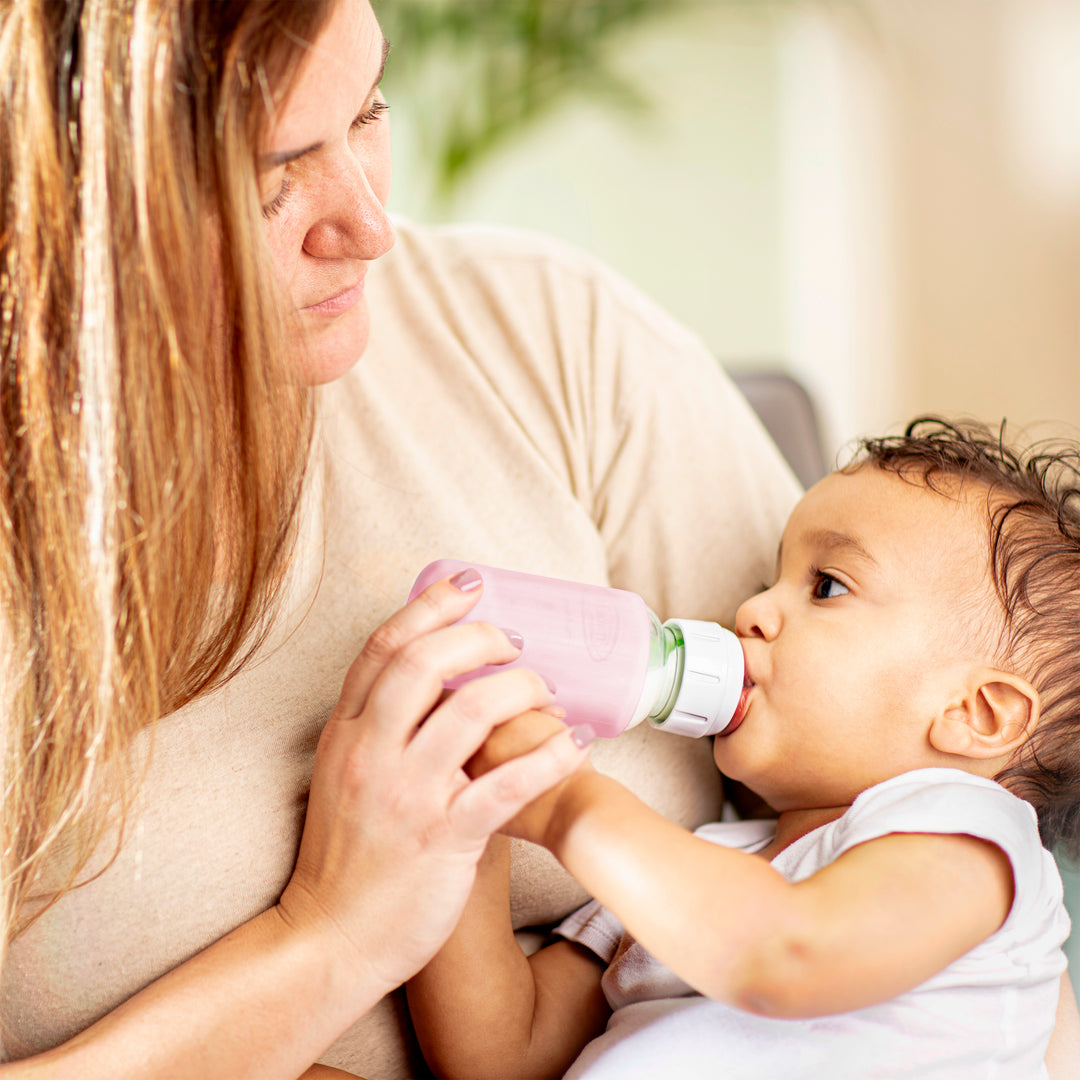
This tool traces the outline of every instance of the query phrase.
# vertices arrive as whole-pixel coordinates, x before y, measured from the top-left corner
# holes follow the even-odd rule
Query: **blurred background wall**
[[[384,86],[392,106],[396,174],[391,209],[419,220],[484,222],[542,230],[586,248],[613,265],[700,334],[725,366],[742,369],[780,368],[797,376],[814,396],[829,458],[856,434],[883,431],[925,410],[1009,420],[1032,437],[1080,429],[1080,0],[375,0],[394,50]],[[1065,871],[1074,920],[1080,920],[1080,874]],[[1072,970],[1080,972],[1080,933],[1070,945]]]
[[[537,229],[565,238],[603,257],[697,331],[729,368],[782,367],[806,383],[819,409],[829,457],[851,436],[894,426],[924,410],[1011,420],[1038,435],[1080,424],[1080,0],[375,0],[395,47],[387,77],[396,155],[392,209],[422,221],[479,221]]]

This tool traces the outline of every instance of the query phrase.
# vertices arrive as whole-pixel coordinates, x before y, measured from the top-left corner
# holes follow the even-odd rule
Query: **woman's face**
[[[369,317],[364,288],[368,265],[392,247],[395,237],[385,211],[391,176],[389,127],[379,85],[388,48],[368,0],[337,0],[333,14],[300,65],[292,91],[271,123],[260,156],[260,187],[267,238],[278,279],[295,312],[293,319],[297,341],[298,373],[302,382],[313,385],[338,378],[358,360],[368,341]]]

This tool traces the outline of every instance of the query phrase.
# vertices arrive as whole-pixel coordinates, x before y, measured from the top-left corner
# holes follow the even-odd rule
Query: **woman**
[[[317,1059],[372,1079],[411,1075],[405,1014],[393,989],[423,964],[453,927],[487,835],[523,802],[567,773],[581,753],[564,734],[498,782],[469,784],[460,767],[492,725],[552,699],[536,679],[503,674],[435,709],[446,675],[516,655],[511,633],[449,626],[476,598],[475,581],[439,582],[423,600],[398,611],[419,568],[440,554],[636,588],[660,612],[725,619],[766,575],[796,486],[765,435],[699,344],[602,267],[553,245],[501,234],[427,233],[386,218],[390,138],[378,84],[386,49],[368,0],[13,0],[0,13],[3,411],[4,909],[7,930],[0,1003],[6,1074],[297,1078]],[[597,750],[593,759],[681,822],[701,822],[717,811],[707,746],[639,731]],[[514,898],[519,925],[553,920],[580,901],[580,890],[535,853],[518,852]],[[702,610],[700,597],[723,596],[729,610]]]
[[[21,1059],[84,1027],[101,1008],[90,975],[60,989],[76,952],[92,971],[120,960],[105,916],[71,938],[69,899],[89,897],[77,881],[132,882],[112,856],[118,844],[154,876],[154,854],[141,840],[155,807],[134,797],[160,783],[169,734],[150,752],[148,723],[221,686],[266,638],[267,614],[286,571],[311,428],[308,385],[341,370],[342,349],[363,347],[365,319],[276,318],[281,302],[262,280],[263,239],[253,147],[265,124],[258,79],[285,80],[301,51],[279,44],[315,31],[330,15],[360,44],[359,5],[321,11],[314,5],[86,5],[24,4],[10,6],[4,16],[4,415],[5,905],[5,1054]],[[85,1035],[26,1063],[45,1075],[298,1076],[339,1033],[421,963],[452,925],[487,835],[512,803],[541,788],[579,755],[566,740],[502,785],[467,784],[460,766],[496,721],[551,698],[531,676],[462,708],[436,709],[422,734],[412,730],[436,703],[445,670],[518,654],[504,633],[443,633],[409,648],[409,640],[450,621],[474,602],[463,588],[445,582],[385,626],[353,664],[320,748],[302,855],[282,896],[258,901],[233,933],[133,998]],[[104,991],[111,1008],[177,960],[172,948],[193,953],[191,932],[159,924],[165,948],[151,946]],[[380,209],[372,253],[384,251],[391,236]],[[206,914],[190,896],[183,904],[204,927]],[[275,359],[300,354],[304,361],[291,372]],[[297,274],[297,293],[323,286]],[[284,735],[269,725],[263,742]]]

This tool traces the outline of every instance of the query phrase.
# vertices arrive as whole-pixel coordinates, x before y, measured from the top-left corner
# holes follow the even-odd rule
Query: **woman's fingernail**
[[[463,592],[471,592],[478,588],[482,585],[482,578],[478,571],[472,568],[468,568],[457,573],[450,578],[450,583],[459,590]]]
[[[564,707],[554,704],[542,707],[539,711],[551,716],[556,719],[561,720],[565,720],[567,713]]]
[[[583,724],[571,727],[571,738],[575,745],[580,748],[587,747],[596,737],[596,732],[589,724]]]
[[[503,632],[511,644],[513,646],[520,651],[524,646],[524,640],[521,634],[513,630],[503,629]]]

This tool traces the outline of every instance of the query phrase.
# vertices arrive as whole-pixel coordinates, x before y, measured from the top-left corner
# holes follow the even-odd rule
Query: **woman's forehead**
[[[283,99],[281,107],[276,109],[268,130],[265,153],[276,156],[292,155],[326,139],[344,123],[350,123],[371,96],[382,77],[389,47],[368,0],[338,0],[329,19],[316,39],[305,47],[307,55],[302,58],[290,86],[274,95]]]

